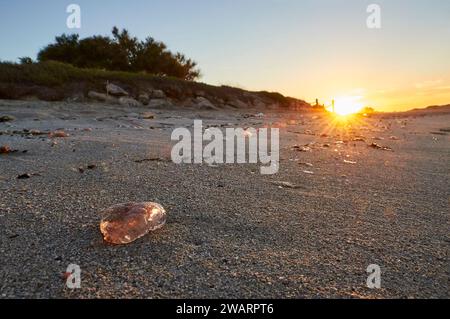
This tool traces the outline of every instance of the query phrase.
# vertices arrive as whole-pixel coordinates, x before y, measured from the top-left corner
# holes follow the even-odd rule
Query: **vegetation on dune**
[[[63,85],[67,83],[77,81],[96,82],[99,80],[114,80],[128,82],[154,79],[156,76],[143,73],[135,73],[119,71],[110,71],[98,69],[78,68],[72,65],[64,63],[52,61],[38,63],[25,63],[19,64],[8,62],[0,62],[0,82],[9,83],[31,84],[51,87]]]
[[[79,68],[69,64],[55,61],[47,61],[49,62],[25,63],[0,62],[0,98],[11,99],[21,99],[27,96],[36,96],[41,99],[46,100],[61,100],[78,93],[86,94],[91,90],[103,92],[107,81],[113,82],[121,85],[128,90],[136,93],[142,89],[150,87],[167,90],[170,96],[177,97],[181,94],[183,90],[188,94],[191,87],[202,87],[207,85],[191,81],[187,81],[169,76],[163,77],[150,74],[119,71],[111,71],[92,68]]]
[[[99,69],[113,71],[137,72],[161,76],[169,76],[185,80],[191,81],[199,78],[200,72],[197,68],[197,63],[180,53],[172,53],[163,42],[157,41],[151,37],[147,37],[144,41],[140,41],[138,38],[131,36],[127,30],[120,31],[116,26],[112,31],[112,37],[98,36],[94,36],[82,39],[76,34],[68,35],[64,34],[55,38],[55,42],[48,45],[38,53],[38,62],[56,61],[66,63],[81,68]],[[27,63],[31,61],[27,58],[22,58],[20,62]]]
[[[199,96],[204,96],[212,101],[216,100],[225,103],[238,100],[244,103],[251,103],[257,97],[269,103],[276,103],[286,106],[295,103],[304,102],[291,98],[285,97],[279,93],[265,92],[250,92],[237,88],[225,86],[220,87],[192,81],[187,81],[173,77],[164,77],[143,73],[138,73],[119,71],[111,71],[87,68],[79,68],[69,64],[53,61],[33,63],[26,58],[22,58],[22,63],[0,62],[0,99],[20,99],[34,97],[48,101],[59,101],[81,94],[86,95],[90,90],[104,92],[106,81],[118,84],[132,94],[136,96],[150,88],[164,91],[168,97],[180,101]]]

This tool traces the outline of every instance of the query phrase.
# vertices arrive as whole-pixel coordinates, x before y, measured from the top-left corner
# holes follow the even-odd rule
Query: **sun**
[[[341,116],[345,116],[357,113],[358,112],[363,108],[363,103],[360,101],[362,97],[360,96],[342,96],[344,97],[339,97],[334,100],[334,110],[332,105],[328,106],[328,110],[335,113],[336,114]]]

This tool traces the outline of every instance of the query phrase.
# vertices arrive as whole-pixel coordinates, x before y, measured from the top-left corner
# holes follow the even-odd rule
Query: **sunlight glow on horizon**
[[[363,109],[364,105],[361,101],[362,97],[363,96],[342,96],[334,99],[334,111],[332,105],[330,105],[326,108],[328,111],[336,113],[338,115],[344,116],[357,113],[358,112]]]

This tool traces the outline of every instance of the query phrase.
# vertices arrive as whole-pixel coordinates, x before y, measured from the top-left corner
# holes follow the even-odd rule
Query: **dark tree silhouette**
[[[197,64],[192,60],[187,58],[181,53],[172,53],[163,42],[159,42],[150,37],[147,38],[143,41],[131,36],[127,30],[120,31],[116,26],[112,31],[112,37],[96,36],[80,39],[78,34],[68,35],[64,34],[55,38],[55,42],[47,46],[38,53],[38,61],[42,62],[52,60],[67,63],[82,68],[95,68],[116,71],[141,72],[163,76],[170,76],[191,81],[199,78],[200,72],[197,68]]]
[[[19,60],[20,64],[32,64],[34,63],[32,59],[33,58],[27,57],[20,57]]]

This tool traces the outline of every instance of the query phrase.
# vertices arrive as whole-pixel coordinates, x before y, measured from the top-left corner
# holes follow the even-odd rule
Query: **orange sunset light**
[[[360,111],[364,106],[363,102],[361,101],[362,97],[363,96],[343,96],[335,98],[334,101],[334,108],[332,104],[327,107],[327,110],[341,116],[345,116],[349,115],[354,114]]]

